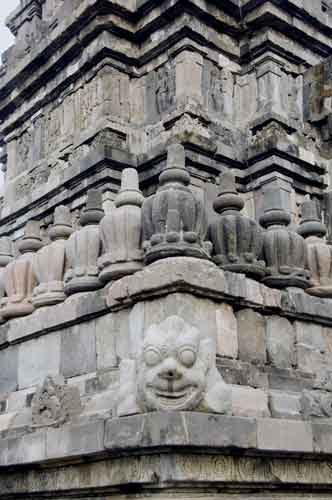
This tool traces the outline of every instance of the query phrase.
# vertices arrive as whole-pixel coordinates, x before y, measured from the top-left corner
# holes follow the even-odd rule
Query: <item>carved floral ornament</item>
[[[332,297],[331,286],[332,254],[325,240],[318,213],[311,216],[304,203],[304,218],[299,230],[291,224],[291,214],[284,209],[280,188],[269,188],[264,195],[265,211],[260,220],[261,226],[254,220],[241,213],[244,203],[237,190],[235,176],[230,170],[221,175],[219,193],[213,205],[216,212],[214,220],[209,224],[205,207],[191,188],[191,178],[186,166],[185,148],[180,144],[173,144],[168,148],[167,163],[160,175],[158,188],[155,194],[145,198],[139,189],[138,171],[132,167],[123,169],[121,187],[114,201],[114,207],[105,214],[103,208],[103,193],[97,189],[90,189],[80,219],[81,227],[72,232],[71,223],[72,215],[68,207],[57,207],[53,225],[48,234],[51,241],[45,245],[40,236],[38,221],[29,221],[25,229],[25,235],[18,245],[19,255],[14,258],[6,258],[2,266],[2,296],[0,318],[7,319],[31,314],[36,308],[54,304],[65,300],[68,295],[96,290],[125,276],[136,272],[155,261],[169,257],[187,257],[212,260],[221,269],[244,274],[274,288],[296,287],[306,289],[311,294],[327,298]],[[312,216],[315,223],[312,230]]]

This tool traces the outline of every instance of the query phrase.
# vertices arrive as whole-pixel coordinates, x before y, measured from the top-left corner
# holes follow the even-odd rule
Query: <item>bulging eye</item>
[[[192,367],[196,360],[196,353],[194,349],[188,347],[184,347],[179,353],[179,359],[182,364],[187,367]]]
[[[144,352],[144,357],[145,363],[149,366],[154,366],[161,362],[161,356],[158,350],[151,348],[147,348]]]

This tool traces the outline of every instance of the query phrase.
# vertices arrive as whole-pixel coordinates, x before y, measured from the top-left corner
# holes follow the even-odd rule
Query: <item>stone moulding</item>
[[[39,491],[46,483],[38,484],[39,473],[34,466],[51,463],[60,465],[65,461],[75,461],[77,468],[87,458],[105,459],[105,454],[117,460],[123,455],[128,459],[134,455],[142,462],[147,452],[171,457],[177,454],[176,467],[169,478],[176,482],[188,479],[199,482],[211,481],[217,484],[235,480],[225,466],[228,461],[235,463],[239,461],[257,466],[259,456],[260,464],[278,463],[280,467],[277,477],[271,473],[270,467],[245,468],[236,482],[244,483],[249,482],[253,486],[259,483],[268,486],[295,483],[303,487],[310,485],[325,485],[332,489],[332,479],[330,471],[331,441],[328,437],[331,433],[332,426],[327,423],[295,422],[284,419],[229,417],[221,415],[204,414],[192,412],[154,412],[152,413],[122,418],[68,424],[60,428],[44,428],[23,436],[1,439],[0,466],[3,472],[14,465],[19,466],[30,465],[36,480],[33,484],[0,478],[0,496],[20,488],[31,488],[30,493]],[[125,478],[110,476],[104,486],[121,484]],[[204,463],[212,465],[209,458],[210,454],[222,463],[204,471]],[[196,455],[194,471],[191,461],[186,462],[186,457],[193,450]],[[57,482],[59,490],[76,488],[73,484]],[[227,456],[231,452],[239,453],[243,456]],[[98,481],[98,476],[90,475],[92,479]],[[164,476],[166,468],[159,472]],[[187,463],[186,467],[179,465]]]
[[[218,301],[254,309],[263,313],[268,312],[281,315],[290,319],[301,319],[328,326],[332,326],[331,310],[330,300],[311,296],[300,290],[289,290],[283,291],[271,289],[238,273],[225,272],[209,261],[197,259],[180,257],[167,259],[157,262],[132,276],[126,276],[113,283],[109,289],[98,290],[87,294],[80,294],[74,295],[63,303],[52,306],[52,315],[48,308],[40,308],[30,315],[24,318],[16,318],[4,325],[0,325],[0,346],[22,342],[27,339],[44,335],[52,331],[57,331],[77,323],[83,323],[89,319],[128,308],[141,301],[155,298],[178,292],[191,293],[199,297],[210,298]]]

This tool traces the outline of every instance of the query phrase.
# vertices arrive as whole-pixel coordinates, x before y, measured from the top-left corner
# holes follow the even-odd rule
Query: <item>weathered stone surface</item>
[[[36,251],[40,249],[42,245],[40,234],[40,224],[36,221],[29,221],[25,229],[24,237],[19,243],[19,248],[20,256],[8,264],[5,270],[4,279],[6,293],[8,298],[4,300],[1,314],[3,318],[8,319],[27,315],[32,313],[34,309],[32,302],[32,294],[37,282],[36,274],[33,268],[33,263]]]
[[[132,168],[128,168],[122,171],[121,184],[121,188],[114,202],[115,207],[106,214],[102,220],[100,226],[101,238],[103,245],[103,255],[98,259],[98,264],[101,269],[99,278],[104,284],[125,275],[134,273],[142,268],[143,252],[141,248],[142,232],[142,219],[141,208],[144,198],[139,190],[138,179],[138,172]]]
[[[96,354],[97,358],[96,365],[99,370],[101,370],[117,366],[118,360],[116,348],[117,334],[115,327],[115,320],[112,315],[106,315],[95,319]]]
[[[0,73],[0,161],[6,171],[3,196],[0,200],[1,235],[18,242],[27,221],[38,220],[46,247],[38,255],[38,294],[33,297],[35,306],[63,299],[62,280],[67,262],[66,289],[70,296],[64,303],[32,311],[31,302],[21,296],[30,294],[30,262],[20,268],[14,292],[5,298],[0,275],[0,298],[21,308],[6,315],[28,314],[24,319],[12,319],[0,327],[0,498],[117,498],[128,496],[166,498],[245,498],[278,497],[328,499],[332,487],[329,430],[332,402],[331,302],[300,290],[309,284],[306,266],[309,261],[316,291],[330,275],[329,245],[315,242],[307,263],[303,257],[303,240],[294,235],[304,195],[309,192],[328,228],[327,244],[331,242],[331,197],[325,188],[331,184],[331,131],[332,59],[322,60],[332,53],[330,1],[164,1],[24,0],[7,22],[16,40],[4,55]],[[244,203],[243,216],[233,213],[218,227],[227,237],[214,238],[216,253],[234,269],[259,277],[259,221],[272,188],[278,199],[269,206],[264,256],[270,273],[266,284],[298,287],[279,292],[239,273],[224,272],[208,259],[211,244],[204,240],[206,224],[214,225],[212,202],[220,190],[229,197],[227,209],[237,209],[234,177]],[[146,200],[147,229],[146,262],[162,259],[127,278],[119,276],[143,265],[139,217],[131,224],[128,205],[115,208],[121,173],[134,168]],[[161,413],[153,401],[147,414],[119,418],[115,415],[148,410],[138,406],[137,381],[153,368],[169,380],[157,397],[172,401],[176,411]],[[71,215],[75,234],[66,250],[49,251],[46,231],[61,204]],[[61,389],[53,381],[32,397],[46,376],[58,377],[63,370],[71,395],[80,391],[84,408],[78,418],[58,418],[56,410],[61,403]],[[98,224],[102,212],[123,214],[107,225],[105,270],[118,281],[96,293],[89,291],[100,286],[97,263],[102,251]],[[201,391],[204,405],[178,412],[181,396],[170,379],[169,362],[187,389],[195,390],[202,380],[211,379]],[[233,384],[233,412],[254,417],[228,417],[206,412],[226,411],[228,384]],[[46,433],[31,427],[37,411],[55,428]],[[183,326],[170,333],[159,325],[176,315]],[[144,355],[149,351],[162,353],[156,366],[146,366]],[[188,347],[195,347],[196,361],[188,372]],[[219,174],[232,176],[232,186],[219,185]],[[111,447],[105,450],[104,419],[110,427],[107,437]],[[291,214],[293,224],[286,230],[286,212]],[[315,446],[309,446],[311,429]],[[88,190],[88,207],[83,208]]]
[[[38,282],[38,286],[34,289],[32,301],[35,307],[47,306],[56,304],[65,300],[64,287],[63,280],[66,266],[65,243],[66,239],[72,234],[71,215],[69,208],[65,206],[60,206],[55,209],[54,218],[54,223],[48,234],[52,242],[39,250],[36,254],[33,264],[34,269]]]
[[[104,447],[104,421],[97,421],[84,424],[68,425],[68,424],[58,429],[48,429],[46,435],[46,458],[51,459],[60,458],[65,456],[70,457],[79,457],[77,456],[92,454],[96,452],[100,452]]]
[[[66,377],[71,377],[95,371],[96,369],[96,339],[95,330],[96,326],[94,322],[92,324],[84,323],[81,325],[77,325],[62,332],[61,337],[61,373]]]
[[[264,235],[263,250],[263,257],[267,265],[267,275],[264,281],[267,285],[275,288],[296,287],[304,289],[310,287],[310,275],[306,268],[307,256],[307,250],[305,241],[301,236],[287,227],[291,221],[291,215],[283,208],[280,189],[271,189],[265,192],[265,203],[266,209],[264,215],[261,216],[260,222],[267,230]]]
[[[2,395],[16,390],[18,385],[18,347],[14,346],[0,351],[0,364],[1,368],[0,385],[0,394]]]
[[[295,334],[292,324],[286,319],[278,316],[271,316],[267,318],[266,329],[267,348],[268,360],[274,365],[281,368],[290,368],[295,365],[296,360],[295,357],[295,348],[294,350]]]
[[[217,339],[217,355],[233,358],[237,359],[238,353],[238,339],[237,320],[234,314],[233,310],[231,306],[227,304],[221,304],[216,310]]]
[[[301,418],[302,405],[301,404],[301,394],[295,394],[287,393],[276,391],[271,391],[269,395],[269,404],[271,412],[272,418],[276,418],[295,419],[300,420]]]
[[[306,240],[308,255],[307,260],[307,264],[312,276],[312,286],[307,289],[307,293],[316,296],[330,298],[332,297],[332,252],[331,248],[323,239],[327,231],[325,225],[321,223],[318,211],[318,205],[315,200],[311,200],[308,194],[301,207],[302,215],[301,223],[298,231]]]
[[[310,423],[298,422],[276,419],[259,419],[257,423],[257,438],[258,448],[262,450],[296,452],[300,453],[313,451],[313,438],[312,429]]]
[[[251,309],[244,309],[237,312],[236,315],[238,336],[239,352],[239,358],[242,360],[257,363],[265,363],[267,358],[266,335],[266,323],[265,319],[262,315]]]
[[[72,386],[67,386],[64,381],[63,377],[57,377],[47,376],[42,386],[38,388],[32,400],[31,406],[32,410],[32,425],[38,427],[54,425],[61,425],[80,413],[82,409],[78,387]]]
[[[61,353],[60,348],[61,339],[58,333],[52,334],[28,341],[19,345],[18,350],[18,384],[20,389],[23,389],[33,385],[43,384],[42,383],[47,375],[58,375],[60,372],[60,359]]]
[[[185,167],[185,151],[182,145],[178,144],[169,146],[168,153],[167,166],[160,176],[159,181],[159,188],[156,194],[145,200],[142,207],[143,225],[143,246],[145,250],[145,261],[149,263],[162,258],[174,256],[188,256],[200,258],[205,258],[209,257],[208,247],[204,248],[204,242],[207,231],[207,226],[205,210],[201,202],[197,200],[188,186],[190,182],[190,176]]]
[[[128,359],[123,361],[120,370],[120,390],[117,415],[121,416],[144,411],[185,411],[196,410],[220,413],[229,413],[231,408],[231,396],[229,387],[225,384],[217,370],[215,363],[216,352],[215,341],[202,335],[200,331],[178,316],[169,316],[164,321],[150,326],[145,333],[141,352],[132,360]]]
[[[89,291],[101,288],[102,284],[99,280],[99,272],[97,262],[101,249],[100,229],[98,225],[104,214],[102,207],[102,196],[100,192],[96,190],[89,190],[87,197],[86,206],[82,212],[80,219],[82,228],[73,233],[66,242],[66,254],[68,261],[68,268],[64,277],[65,283],[65,292],[68,296],[74,293]]]
[[[141,448],[148,448],[165,445],[170,446],[175,446],[179,445],[193,447],[203,446],[208,448],[225,447],[244,449],[256,447],[256,424],[254,419],[245,419],[189,412],[181,413],[163,413],[155,412],[150,414],[133,416],[119,419],[107,420],[105,432],[105,447],[110,449]]]
[[[227,171],[221,176],[220,183],[220,191],[214,203],[214,209],[220,216],[209,226],[209,233],[213,246],[213,259],[222,268],[235,272],[239,272],[257,278],[262,278],[265,273],[265,263],[259,260],[262,251],[263,239],[262,230],[255,220],[253,220],[240,213],[244,206],[244,202],[237,192],[234,173]]]
[[[267,394],[263,391],[259,389],[254,389],[250,387],[242,386],[232,386],[232,414],[236,416],[245,417],[266,417],[270,416],[270,412],[268,406],[268,398]]]

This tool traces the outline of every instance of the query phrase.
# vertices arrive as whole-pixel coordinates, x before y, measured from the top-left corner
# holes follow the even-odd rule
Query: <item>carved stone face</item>
[[[187,324],[180,317],[172,316],[159,325],[152,325],[146,332],[141,360],[139,366],[139,397],[147,410],[161,410],[165,411],[176,410],[190,410],[196,408],[205,395],[209,365],[209,354],[203,346],[205,342],[201,342],[198,330]]]

